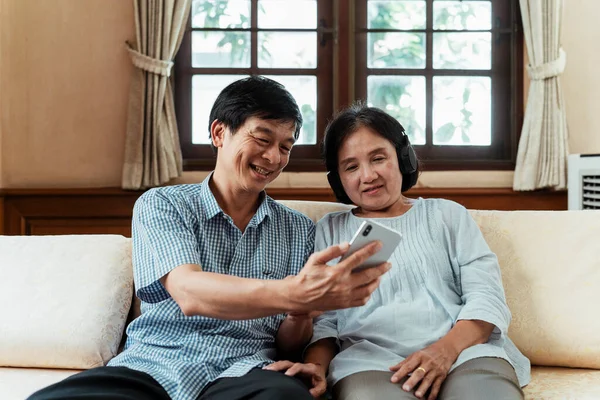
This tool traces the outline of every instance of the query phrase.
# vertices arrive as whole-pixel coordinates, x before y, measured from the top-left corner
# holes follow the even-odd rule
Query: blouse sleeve
[[[466,208],[449,201],[443,213],[446,225],[446,238],[449,244],[449,255],[453,266],[454,274],[458,279],[463,306],[456,320],[483,320],[495,326],[491,339],[501,340],[505,337],[511,318],[511,314],[506,302],[498,260],[487,244],[479,228]]]
[[[307,347],[320,340],[326,338],[335,338],[337,343],[338,333],[337,325],[338,319],[337,311],[333,311],[327,311],[315,319],[313,327],[313,335]],[[317,252],[323,250],[332,245],[331,224],[331,220],[327,214],[316,224],[315,244],[314,251]]]

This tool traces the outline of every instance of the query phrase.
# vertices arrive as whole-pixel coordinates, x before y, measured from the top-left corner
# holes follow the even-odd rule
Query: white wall
[[[566,0],[564,12],[563,47],[567,55],[567,64],[562,80],[567,113],[567,118],[570,137],[570,153],[600,153],[600,75],[599,71],[600,61],[600,24],[597,19],[600,14],[600,1],[590,0]]]
[[[0,112],[0,127],[2,134],[1,162],[3,166],[2,187],[88,187],[119,186],[124,150],[124,141],[131,63],[125,48],[125,41],[134,37],[133,4],[131,0],[0,0],[2,12],[0,16],[0,81],[2,101]]]

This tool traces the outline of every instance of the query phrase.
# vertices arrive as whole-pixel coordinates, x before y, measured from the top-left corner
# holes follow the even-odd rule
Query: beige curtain
[[[527,69],[530,79],[530,85],[523,127],[519,144],[513,186],[514,190],[523,191],[545,188],[550,188],[558,190],[566,188],[566,173],[568,150],[568,136],[565,107],[559,75],[564,71],[567,56],[560,46],[563,0],[520,0],[526,46],[530,64]]]
[[[131,83],[122,185],[123,189],[144,189],[161,185],[176,177],[180,176],[182,171],[182,159],[175,113],[172,83],[170,77],[175,55],[181,44],[191,7],[191,0],[133,0],[135,9],[136,43],[128,47],[135,70]]]

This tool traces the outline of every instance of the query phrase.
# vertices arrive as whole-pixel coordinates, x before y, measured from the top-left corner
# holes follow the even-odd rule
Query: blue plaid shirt
[[[148,373],[161,384],[173,399],[196,399],[206,385],[219,378],[242,376],[255,367],[262,367],[275,359],[275,339],[279,326],[285,317],[283,314],[251,320],[224,320],[200,316],[185,316],[160,282],[160,278],[181,264],[199,264],[204,271],[258,279],[281,279],[298,273],[313,250],[315,229],[312,221],[305,216],[278,203],[266,195],[243,234],[233,223],[232,219],[222,211],[208,185],[211,175],[200,184],[171,186],[149,190],[140,197],[134,208],[132,228],[134,279],[137,296],[142,300],[142,315],[128,326],[125,350],[109,362],[108,366],[123,366]]]

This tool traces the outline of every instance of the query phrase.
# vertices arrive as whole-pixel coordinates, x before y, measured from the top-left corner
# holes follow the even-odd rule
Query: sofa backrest
[[[508,305],[513,316],[508,335],[523,353],[536,365],[546,365],[591,368],[600,368],[600,313],[597,308],[600,303],[600,211],[481,211],[472,210],[471,214],[479,226],[489,246],[498,256]],[[342,204],[300,201],[281,201],[287,206],[305,214],[315,222],[327,213],[351,208]]]
[[[600,313],[597,308],[600,303],[600,211],[471,211],[491,249],[498,255],[507,301],[513,316],[508,334],[521,351],[536,365],[548,365],[587,368],[600,368]]]
[[[104,235],[76,235],[72,236],[13,237],[0,235],[0,302],[3,306],[0,326],[0,366],[67,368],[89,368],[104,363],[116,353],[128,312],[133,316],[139,312],[139,306],[130,307],[132,293],[131,240],[120,236]],[[491,249],[498,255],[508,304],[513,316],[509,336],[535,365],[600,368],[600,316],[597,307],[600,301],[600,211],[471,211]],[[286,205],[303,213],[317,222],[325,213],[350,208],[344,205],[324,202],[282,201]]]

